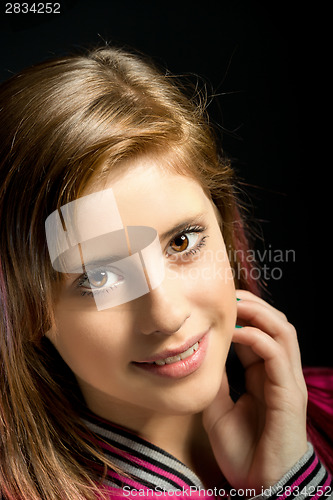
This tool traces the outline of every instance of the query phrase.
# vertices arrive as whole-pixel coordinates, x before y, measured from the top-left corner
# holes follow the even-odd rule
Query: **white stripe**
[[[161,463],[161,467],[163,470],[163,465],[167,465],[169,467],[174,469],[177,475],[177,472],[185,476],[197,487],[204,488],[203,484],[195,473],[190,470],[187,466],[176,459],[166,452],[167,456],[163,453],[161,453],[133,440],[127,438],[108,429],[107,430],[91,422],[84,420],[84,423],[94,432],[108,439],[110,439],[129,448],[141,453],[147,457]]]

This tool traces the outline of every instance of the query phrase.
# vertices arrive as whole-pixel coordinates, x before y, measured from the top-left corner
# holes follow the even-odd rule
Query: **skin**
[[[302,370],[296,330],[287,320],[285,315],[249,292],[238,290],[237,295],[241,300],[238,304],[238,323],[245,326],[234,331],[233,340],[236,344],[236,351],[245,369],[246,385],[247,392],[234,404],[229,397],[227,377],[223,377],[219,393],[213,402],[204,412],[204,423],[212,444],[217,461],[226,476],[235,488],[255,488],[259,494],[261,489],[273,485],[300,459],[307,449],[306,418],[307,391]]]
[[[203,238],[205,243],[199,250],[184,259],[170,259],[171,237],[160,239],[165,262],[165,277],[161,285],[149,293],[130,302],[102,311],[97,310],[92,297],[81,296],[82,289],[75,288],[77,276],[67,275],[55,312],[55,323],[48,336],[74,373],[89,408],[98,415],[133,430],[174,455],[199,473],[206,485],[215,485],[221,470],[234,487],[265,487],[275,483],[306,451],[305,415],[306,395],[295,331],[283,315],[261,300],[247,292],[239,291],[240,302],[236,303],[236,292],[223,240],[212,204],[196,181],[163,169],[157,160],[145,157],[124,166],[120,173],[110,176],[106,185],[94,186],[94,190],[112,187],[124,226],[151,226],[161,235],[184,221],[205,230],[191,239],[197,243]],[[178,348],[190,339],[207,332],[207,350],[202,364],[190,375],[180,378],[164,378],[141,369],[132,362],[140,362],[165,350]],[[238,354],[246,370],[247,392],[235,405],[229,398],[225,362],[232,339],[239,345]],[[203,452],[207,458],[206,466],[199,462]],[[247,326],[235,330],[236,318],[238,323]]]

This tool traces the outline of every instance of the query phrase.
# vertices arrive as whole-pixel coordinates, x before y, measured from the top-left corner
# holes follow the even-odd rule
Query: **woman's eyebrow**
[[[179,233],[186,228],[194,225],[201,224],[202,224],[204,219],[205,219],[206,214],[205,212],[201,212],[201,213],[188,217],[182,221],[171,228],[171,229],[164,232],[160,235],[160,241],[165,241],[163,240],[169,239],[173,236]]]

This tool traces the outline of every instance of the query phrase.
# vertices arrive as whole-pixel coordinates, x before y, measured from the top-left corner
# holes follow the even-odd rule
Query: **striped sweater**
[[[120,471],[108,470],[105,484],[110,490],[131,498],[142,496],[158,496],[164,495],[173,496],[191,496],[191,498],[201,498],[205,497],[214,498],[245,498],[277,500],[294,499],[300,500],[307,499],[333,500],[333,479],[319,460],[310,442],[307,452],[280,481],[270,488],[264,489],[256,495],[253,490],[236,490],[225,482],[212,489],[207,490],[198,476],[184,464],[164,450],[141,438],[130,431],[113,424],[94,415],[88,415],[84,420],[89,429],[97,436],[98,443],[106,455]]]

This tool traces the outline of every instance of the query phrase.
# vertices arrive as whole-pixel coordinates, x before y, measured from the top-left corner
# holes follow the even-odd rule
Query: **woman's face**
[[[47,335],[75,375],[89,408],[101,416],[125,424],[134,414],[136,419],[153,414],[187,414],[200,412],[210,403],[219,389],[236,319],[236,301],[233,279],[224,243],[212,204],[197,181],[161,168],[156,160],[142,158],[133,162],[119,174],[110,178],[107,185],[95,190],[112,188],[124,226],[150,226],[159,234],[165,273],[162,282],[148,293],[122,304],[98,311],[90,289],[100,288],[99,292],[112,293],[111,287],[122,286],[121,279],[106,269],[90,283],[83,275],[67,274],[55,311],[55,324]]]

